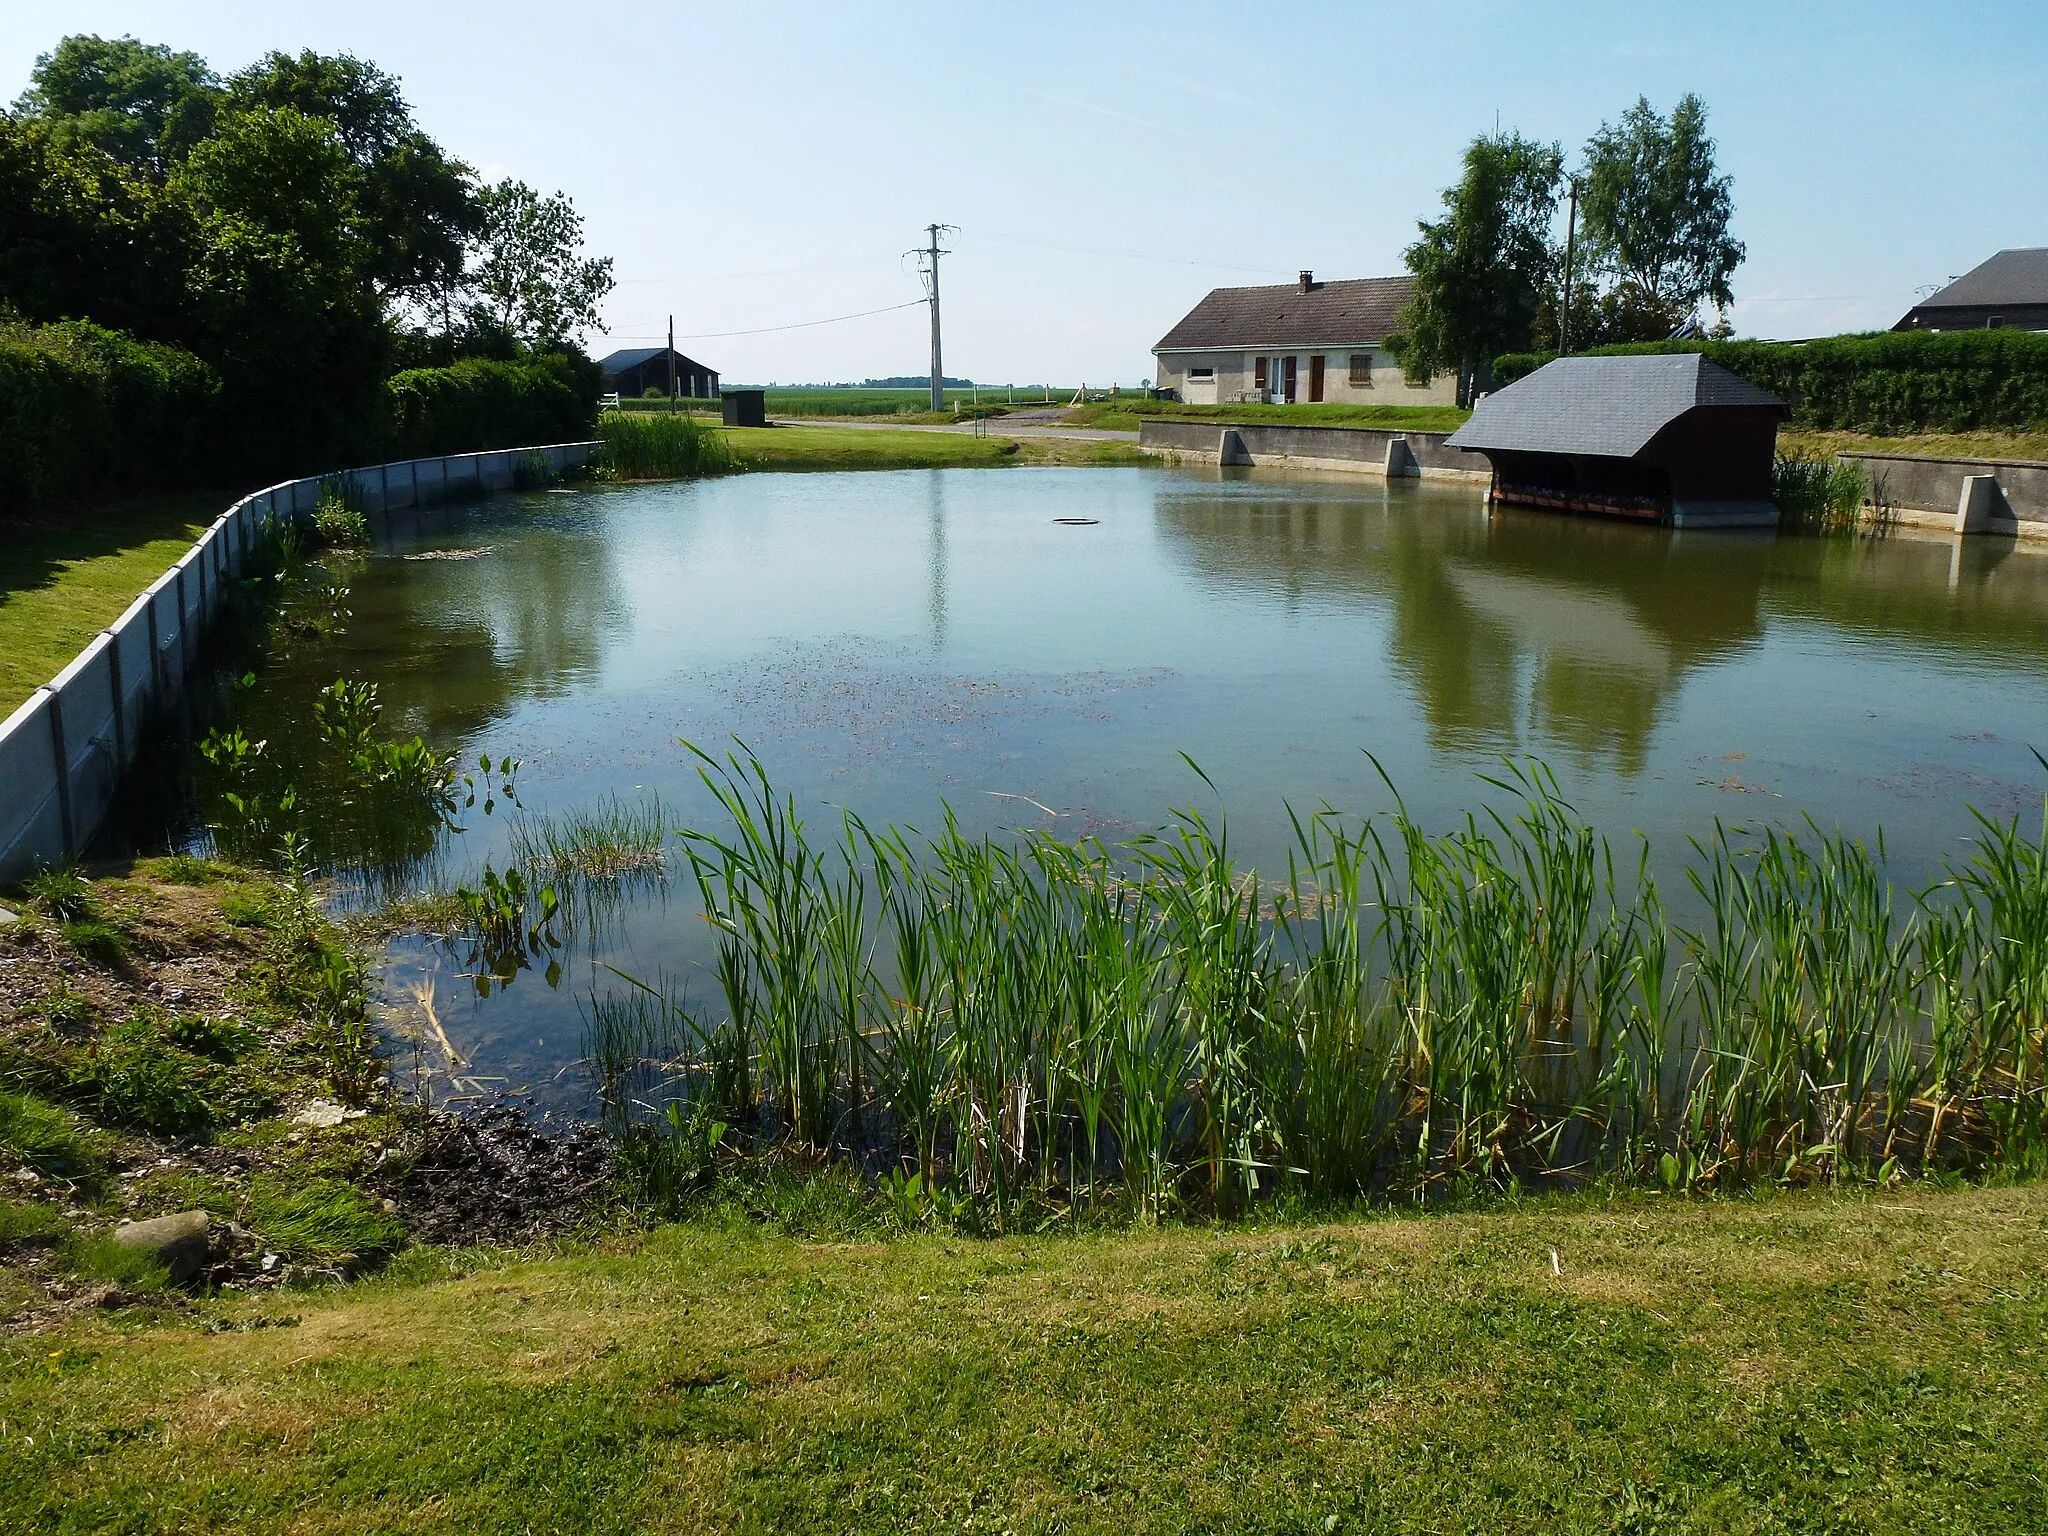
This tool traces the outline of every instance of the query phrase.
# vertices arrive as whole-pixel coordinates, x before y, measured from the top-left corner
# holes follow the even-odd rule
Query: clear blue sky
[[[969,6],[462,3],[367,0],[23,4],[0,7],[0,91],[11,101],[40,53],[66,31],[125,33],[198,51],[225,73],[274,48],[357,52],[399,76],[425,128],[483,171],[569,192],[622,279],[592,349],[655,339],[673,311],[679,336],[784,325],[917,299],[915,270],[900,257],[932,219],[960,225],[943,268],[948,372],[989,380],[1136,381],[1149,372],[1148,346],[1211,285],[1392,272],[1471,136],[1500,124],[1574,148],[1643,93],[1662,111],[1689,88],[1706,99],[1750,257],[1734,280],[1742,335],[1799,336],[1890,325],[1924,286],[1964,270],[2000,247],[2048,243],[2048,5],[1846,3],[1257,5],[1019,3]],[[681,343],[732,380],[826,380],[924,371],[924,313],[909,309],[839,325]]]

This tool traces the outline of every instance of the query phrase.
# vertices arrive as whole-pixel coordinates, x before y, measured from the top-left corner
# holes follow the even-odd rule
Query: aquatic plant
[[[725,433],[687,414],[633,414],[609,410],[599,418],[598,436],[602,443],[601,464],[613,477],[624,479],[655,479],[687,477],[731,472],[741,467]]]
[[[2048,1152],[2048,836],[1982,817],[1976,853],[1935,888],[1900,902],[1885,873],[1884,849],[1810,827],[1745,834],[1723,826],[1697,844],[1688,879],[1704,917],[1690,929],[1671,924],[1641,848],[1625,860],[1573,810],[1541,763],[1513,763],[1486,783],[1507,802],[1433,833],[1403,806],[1357,821],[1325,808],[1296,819],[1287,881],[1265,887],[1234,863],[1224,819],[1193,808],[1124,845],[968,837],[951,818],[933,838],[847,818],[824,842],[744,752],[699,765],[728,828],[682,834],[716,944],[716,1007],[691,1006],[668,984],[591,999],[589,1055],[611,1123],[665,1139],[717,1123],[721,1156],[775,1148],[865,1166],[912,1222],[943,1208],[1000,1227],[1029,1207],[1077,1213],[1107,1202],[1142,1220],[1184,1209],[1228,1213],[1289,1190],[1329,1199],[1563,1185],[1597,1179],[1698,1190],[1760,1181],[1813,1182],[2022,1165]]]
[[[558,812],[520,817],[511,825],[511,855],[518,866],[564,884],[578,879],[612,881],[638,876],[659,878],[664,870],[663,845],[667,835],[667,814],[657,793],[630,803],[613,794],[588,807],[576,807]]]
[[[1860,534],[1882,531],[1888,520],[1880,498],[1874,498],[1861,466],[1829,456],[1780,453],[1773,466],[1773,498],[1781,512],[1781,526],[1788,530],[1827,534]]]

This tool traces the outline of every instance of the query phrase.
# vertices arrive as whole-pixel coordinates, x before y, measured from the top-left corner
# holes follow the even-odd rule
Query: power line
[[[713,333],[695,333],[675,338],[681,340],[719,339],[730,337],[763,334],[827,325],[924,305],[928,301],[922,298],[904,303],[846,315],[790,324]],[[614,339],[657,339],[660,333],[630,333],[606,330],[603,334]]]

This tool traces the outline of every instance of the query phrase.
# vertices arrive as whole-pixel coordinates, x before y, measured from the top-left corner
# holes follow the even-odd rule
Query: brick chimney
[[[1314,285],[1312,271],[1302,269],[1299,273],[1299,287],[1301,292],[1306,293],[1310,292]]]

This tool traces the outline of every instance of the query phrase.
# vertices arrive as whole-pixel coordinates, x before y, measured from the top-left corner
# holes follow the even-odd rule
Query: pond
[[[350,581],[349,618],[335,639],[261,675],[270,708],[296,714],[338,675],[377,683],[392,725],[447,753],[519,756],[519,797],[531,813],[659,795],[672,824],[720,825],[682,738],[719,753],[740,738],[829,841],[841,808],[934,831],[948,806],[968,831],[1032,827],[1112,839],[1155,826],[1177,806],[1227,809],[1232,850],[1261,869],[1284,869],[1291,806],[1369,812],[1392,804],[1382,769],[1422,823],[1441,828],[1482,802],[1504,756],[1541,757],[1574,807],[1619,842],[1646,835],[1664,883],[1682,888],[1688,841],[1726,823],[1800,823],[1884,838],[1894,879],[1912,887],[1967,848],[1973,806],[1993,816],[2039,815],[2044,775],[2029,743],[2048,745],[2048,558],[2000,540],[1844,541],[1673,531],[1489,509],[1473,488],[1249,471],[1020,469],[770,475],[532,494],[421,516],[406,513]],[[577,1069],[582,1009],[630,976],[677,976],[696,1004],[717,1005],[694,889],[679,857],[668,879],[564,952],[556,986],[534,973],[480,998],[453,953],[422,939],[394,943],[385,968],[394,998],[427,981],[475,1088],[517,1088],[569,1109],[587,1104]],[[473,816],[418,878],[448,882],[507,861],[508,820]]]

